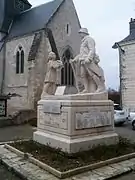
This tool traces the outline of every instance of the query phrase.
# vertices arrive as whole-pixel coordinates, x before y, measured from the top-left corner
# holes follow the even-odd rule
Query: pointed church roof
[[[26,11],[19,15],[15,18],[13,23],[8,37],[9,39],[12,38],[25,35],[26,34],[40,30],[44,28],[57,11],[61,5],[65,0],[56,0],[49,2],[45,4],[41,5]]]

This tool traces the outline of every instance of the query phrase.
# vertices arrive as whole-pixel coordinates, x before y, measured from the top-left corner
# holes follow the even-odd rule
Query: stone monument
[[[104,73],[102,69],[99,65],[100,60],[98,55],[96,53],[95,43],[94,39],[90,37],[87,29],[86,28],[82,28],[79,32],[82,39],[82,41],[80,49],[80,54],[76,56],[72,61],[71,59],[71,64],[74,71],[74,75],[76,79],[76,84],[78,91],[79,92],[84,93],[93,93],[104,92],[105,90],[105,82]],[[79,82],[83,85],[84,89],[82,92],[81,91],[81,90],[79,87]]]
[[[109,145],[112,144],[116,144],[118,141],[118,135],[114,131],[114,111],[113,102],[108,99],[108,94],[105,87],[105,82],[104,73],[102,69],[99,65],[100,60],[96,52],[95,41],[90,37],[87,28],[82,28],[79,32],[82,39],[80,50],[80,54],[70,61],[73,69],[76,82],[76,88],[78,89],[78,93],[73,95],[64,95],[59,91],[58,95],[49,95],[46,91],[46,86],[43,91],[42,97],[38,104],[38,126],[37,130],[34,134],[34,140],[42,144],[48,145],[55,148],[60,148],[63,152],[74,153],[81,151],[87,150],[95,146],[103,144]],[[62,67],[61,64],[56,67]],[[63,93],[63,87],[62,90]]]
[[[44,83],[43,91],[41,96],[41,100],[44,96],[50,95],[54,95],[56,90],[57,84],[59,84],[58,81],[58,76],[59,78],[58,72],[59,74],[60,70],[63,66],[63,65],[62,61],[58,60],[56,60],[56,56],[54,52],[50,52],[48,56],[47,71]]]

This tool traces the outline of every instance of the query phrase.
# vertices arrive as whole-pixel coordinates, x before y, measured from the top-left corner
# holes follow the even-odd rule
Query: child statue
[[[50,95],[54,95],[55,93],[58,82],[59,75],[58,74],[60,71],[62,67],[63,69],[63,64],[61,60],[56,60],[56,54],[54,52],[50,52],[48,56],[47,70],[45,78],[43,91],[41,97],[43,98],[45,96]]]

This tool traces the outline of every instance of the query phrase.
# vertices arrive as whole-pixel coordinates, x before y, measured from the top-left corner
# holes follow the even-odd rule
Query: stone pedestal
[[[60,148],[63,152],[74,153],[81,151],[87,150],[91,148],[100,144],[104,144],[108,145],[118,143],[118,137],[114,130],[114,110],[112,101],[108,100],[108,96],[106,92],[105,93],[95,94],[82,94],[58,96],[50,96],[46,97],[38,103],[38,130],[34,134],[34,140],[42,144],[48,145],[55,148]]]

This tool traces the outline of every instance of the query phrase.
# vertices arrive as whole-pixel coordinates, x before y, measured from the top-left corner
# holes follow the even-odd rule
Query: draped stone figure
[[[41,97],[43,97],[47,95],[54,95],[56,90],[57,84],[60,84],[58,83],[59,79],[59,73],[61,69],[62,67],[63,69],[63,64],[61,60],[56,60],[56,54],[54,52],[50,52],[48,56],[47,70],[45,78],[43,91]]]
[[[76,81],[76,86],[78,90],[79,93],[96,93],[103,92],[106,90],[105,85],[105,81],[104,74],[103,70],[99,65],[100,60],[98,54],[97,56],[95,45],[96,45],[94,39],[90,37],[87,29],[85,28],[81,28],[79,32],[82,40],[81,43],[80,50],[80,54],[78,55],[72,60],[70,62],[72,66],[74,73],[74,74]]]

